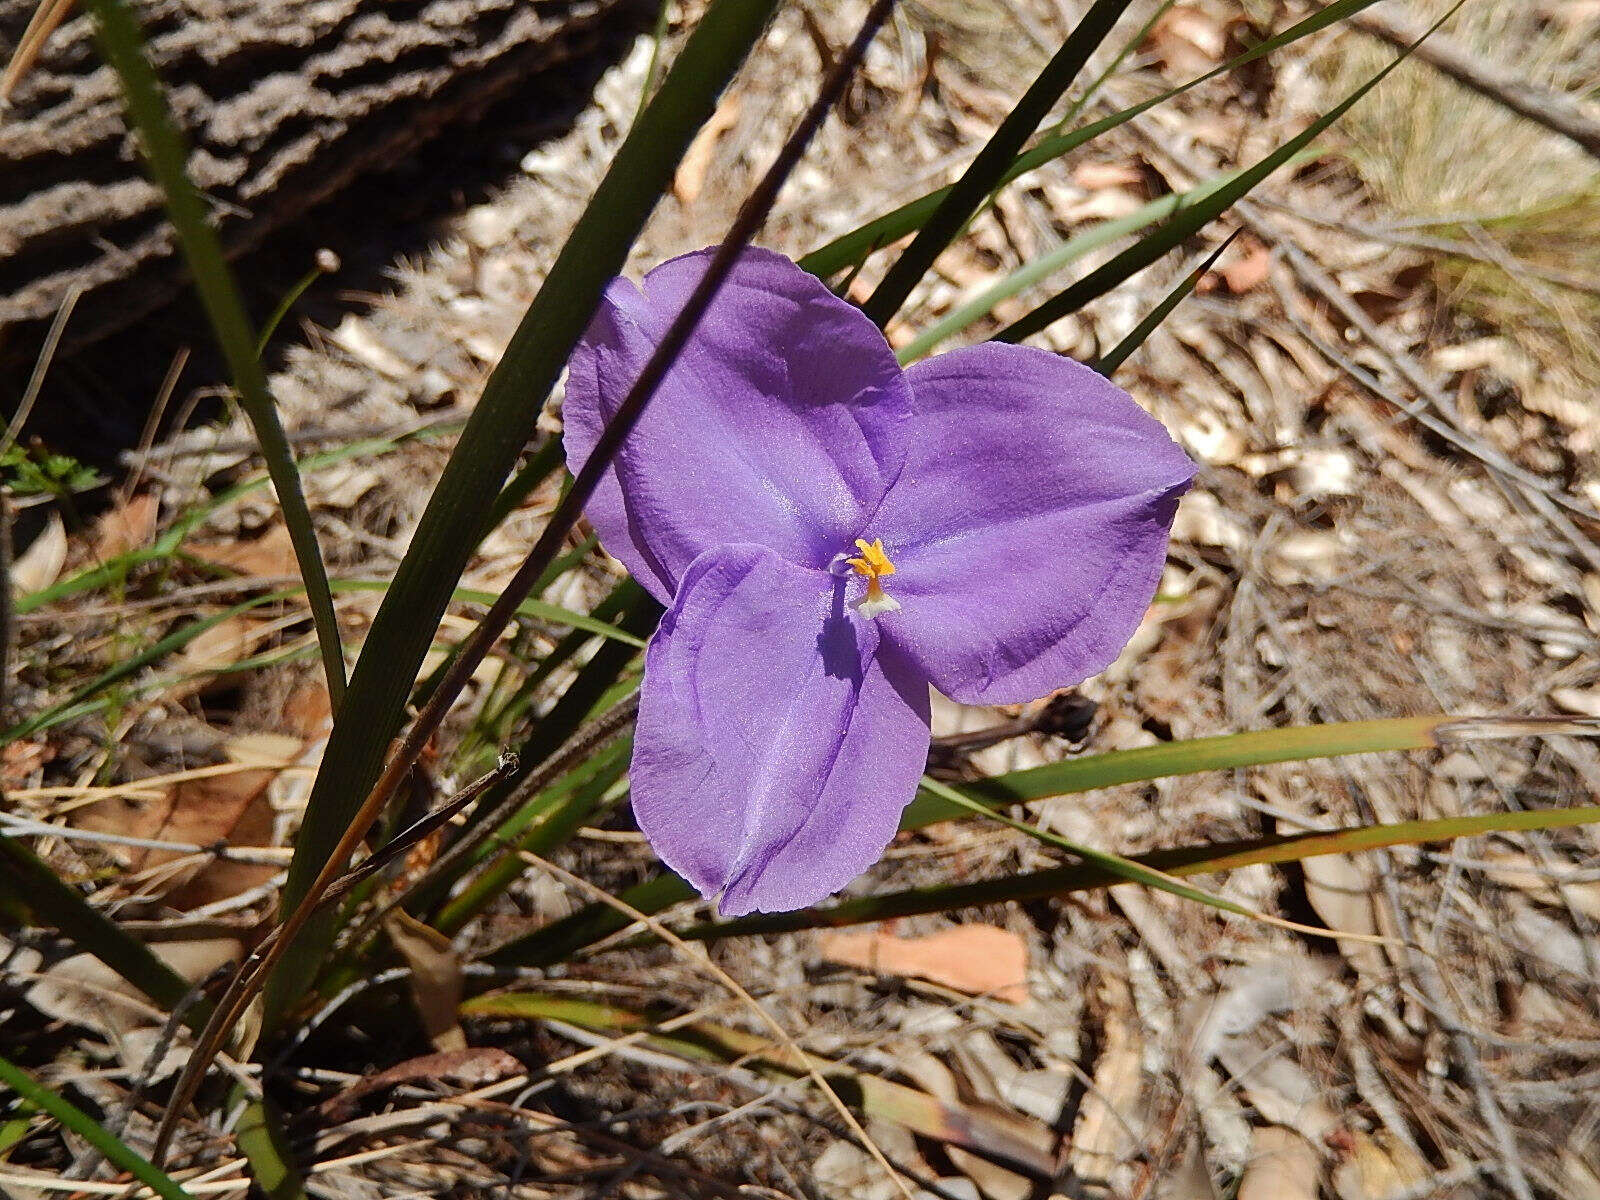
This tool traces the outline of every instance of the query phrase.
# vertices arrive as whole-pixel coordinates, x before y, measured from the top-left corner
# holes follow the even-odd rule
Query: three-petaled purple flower
[[[1163,567],[1170,523],[1195,467],[1159,424],[1126,394],[1084,366],[1037,349],[992,343],[949,352],[903,369],[874,323],[788,260],[754,248],[744,253],[598,487],[587,511],[604,544],[668,610],[648,647],[631,774],[635,817],[662,859],[729,915],[804,907],[839,889],[880,857],[924,771],[929,744],[929,685],[963,704],[1029,701],[1103,670],[1121,650],[1148,607]],[[616,280],[572,359],[564,409],[568,463],[576,472],[710,261],[706,251],[661,264],[642,285]]]

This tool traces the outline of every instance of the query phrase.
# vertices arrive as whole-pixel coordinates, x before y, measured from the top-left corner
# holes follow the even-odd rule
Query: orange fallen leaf
[[[985,995],[1016,1004],[1027,1003],[1027,947],[1020,937],[1006,930],[982,924],[962,924],[923,937],[901,938],[881,929],[825,933],[819,939],[822,955],[829,961],[873,971],[925,979],[970,995]]]

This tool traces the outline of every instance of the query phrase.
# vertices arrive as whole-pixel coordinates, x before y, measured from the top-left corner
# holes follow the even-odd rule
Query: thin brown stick
[[[31,17],[12,57],[0,77],[0,113],[9,106],[11,93],[36,60],[49,37],[71,11],[73,0],[40,0],[40,4]]]

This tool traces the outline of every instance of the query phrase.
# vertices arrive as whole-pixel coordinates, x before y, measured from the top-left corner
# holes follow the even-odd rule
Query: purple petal
[[[877,629],[845,608],[842,581],[816,570],[794,566],[763,547],[744,544],[719,547],[697,558],[684,575],[677,597],[649,645],[632,768],[633,810],[660,858],[730,915],[804,907],[839,889],[877,860],[893,835],[925,765],[929,741],[927,683],[880,654]]]
[[[775,253],[752,249],[744,253],[589,503],[587,511],[603,542],[663,604],[670,601],[682,572],[700,553],[721,543],[744,542],[767,546],[797,565],[820,567],[848,547],[901,469],[911,408],[911,392],[883,336],[857,308],[833,296],[817,279]],[[666,329],[704,272],[712,252],[702,251],[666,263],[647,274],[642,291],[626,280],[615,280],[572,359],[564,404],[567,455],[571,470],[578,471]]]
[[[1078,682],[1110,664],[1134,632],[1151,601],[1163,567],[1171,520],[1196,468],[1163,427],[1125,393],[1083,365],[1033,348],[988,343],[937,356],[907,370],[917,404],[913,439],[902,474],[865,536],[882,538],[897,571],[885,585],[902,610],[879,619],[886,635],[945,695],[965,703],[1017,703]]]

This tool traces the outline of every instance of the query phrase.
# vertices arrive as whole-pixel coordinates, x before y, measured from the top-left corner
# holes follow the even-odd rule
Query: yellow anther
[[[857,573],[867,579],[868,587],[865,595],[853,605],[861,615],[870,618],[875,617],[883,613],[898,611],[901,606],[884,592],[881,582],[883,578],[895,573],[896,568],[884,550],[881,538],[869,543],[863,539],[856,539],[855,544],[861,555],[846,560],[849,566]]]
[[[863,539],[856,539],[855,545],[861,553],[860,557],[851,558],[846,561],[857,573],[875,582],[881,577],[894,574],[896,569],[884,550],[881,539],[876,539],[870,544]]]

